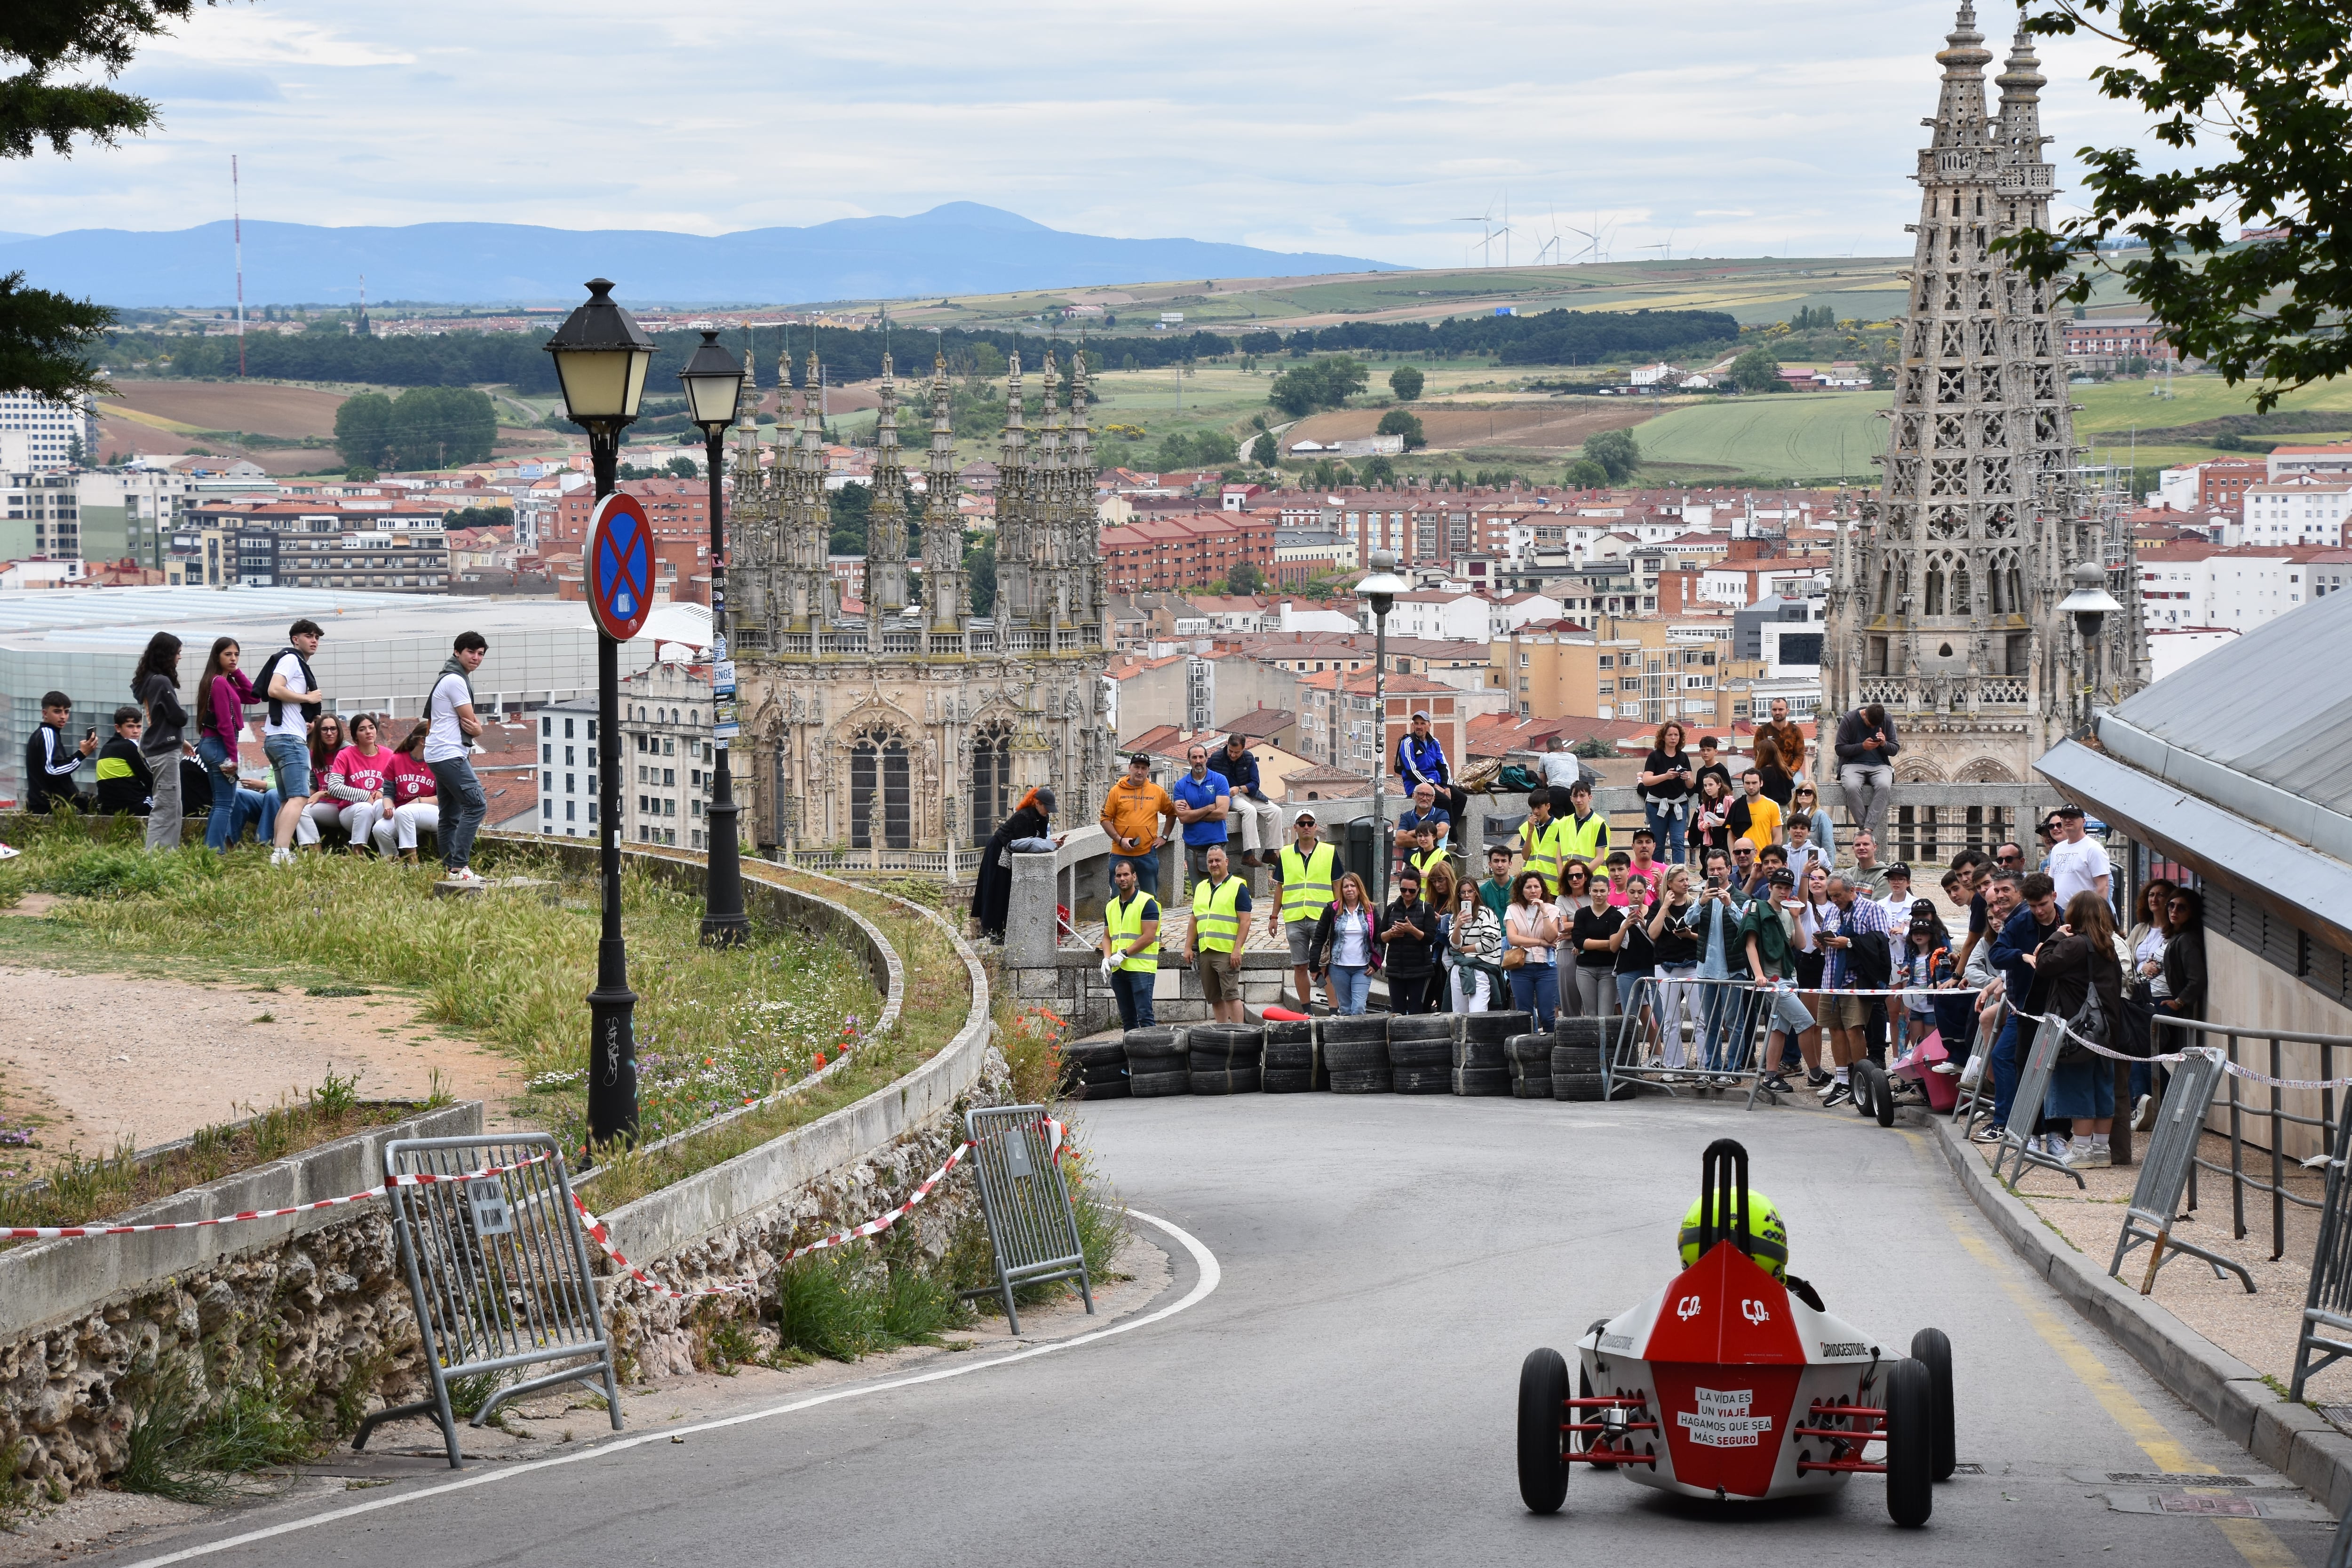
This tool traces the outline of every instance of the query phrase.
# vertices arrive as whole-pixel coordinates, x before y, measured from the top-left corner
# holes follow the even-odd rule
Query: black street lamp
[[[1388,754],[1385,738],[1385,624],[1397,595],[1409,589],[1409,584],[1393,572],[1397,561],[1393,552],[1383,549],[1373,552],[1369,561],[1373,574],[1359,582],[1357,592],[1374,615],[1376,634],[1373,726],[1376,753],[1373,784],[1373,818],[1377,896],[1381,908],[1385,909],[1390,859],[1394,852],[1386,827],[1383,785]],[[1344,675],[1336,689],[1341,694],[1340,708],[1344,713]]]
[[[592,1016],[587,1129],[592,1148],[616,1140],[634,1142],[638,1126],[633,993],[628,987],[625,948],[621,929],[621,885],[618,838],[621,812],[620,713],[617,641],[599,629],[599,715],[594,760],[599,769],[602,927],[596,985],[587,998]],[[587,283],[591,298],[570,315],[545,345],[554,360],[568,416],[588,432],[595,497],[601,501],[616,489],[620,432],[636,419],[655,343],[625,310],[610,299],[611,281],[598,278]]]
[[[730,739],[736,734],[734,676],[726,621],[726,551],[722,508],[721,466],[724,433],[737,418],[745,367],[719,344],[716,329],[701,328],[702,342],[678,375],[686,389],[690,419],[705,433],[710,534],[709,605],[712,627],[714,770],[707,823],[706,912],[699,930],[705,945],[735,946],[747,941],[751,926],[743,906],[738,830],[739,807],[732,798],[729,752]]]

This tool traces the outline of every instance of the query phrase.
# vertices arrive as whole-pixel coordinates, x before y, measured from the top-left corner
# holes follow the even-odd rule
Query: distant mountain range
[[[386,227],[328,227],[257,220],[244,226],[245,296],[248,306],[354,303],[364,273],[368,299],[470,305],[572,302],[590,276],[613,278],[625,302],[682,305],[938,297],[1163,279],[1404,269],[1379,260],[1172,238],[1121,239],[1063,232],[988,205],[958,201],[908,217],[879,216],[704,237],[661,231],[575,231],[509,224],[452,223]],[[29,283],[126,308],[216,305],[235,299],[231,224],[217,222],[177,231],[76,230],[45,237],[0,236],[0,273],[24,269]]]

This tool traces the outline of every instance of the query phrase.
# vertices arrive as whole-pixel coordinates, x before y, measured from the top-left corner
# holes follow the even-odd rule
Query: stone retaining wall
[[[60,1239],[0,1252],[0,1506],[21,1486],[55,1495],[93,1485],[122,1466],[130,1426],[164,1374],[192,1376],[201,1396],[267,1380],[320,1419],[419,1398],[426,1384],[409,1294],[381,1205],[149,1237]],[[972,951],[934,914],[904,905],[934,922],[965,963],[972,994],[963,1027],[933,1058],[865,1100],[604,1215],[619,1249],[673,1285],[752,1277],[759,1290],[674,1303],[607,1266],[601,1293],[624,1373],[632,1382],[683,1372],[702,1362],[708,1334],[726,1321],[751,1326],[775,1310],[776,1257],[794,1246],[898,1205],[959,1142],[963,1110],[1004,1100],[1009,1075],[992,1042],[988,979]],[[481,1130],[480,1103],[467,1102],[176,1195],[133,1215],[140,1222],[196,1218],[352,1193],[381,1182],[383,1142],[394,1136],[464,1135]],[[845,906],[766,880],[747,863],[747,897],[768,902],[770,914],[864,947],[894,1020],[904,991],[904,967],[878,930]],[[918,1245],[935,1258],[975,1205],[968,1182],[950,1179],[905,1222]],[[660,854],[656,875],[693,876],[700,858]]]

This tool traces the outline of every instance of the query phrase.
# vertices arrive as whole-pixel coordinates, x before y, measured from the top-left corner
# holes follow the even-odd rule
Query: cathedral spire
[[[968,611],[962,560],[962,526],[957,505],[959,489],[948,373],[943,353],[936,353],[929,393],[931,417],[929,448],[927,456],[923,552],[925,619],[935,633],[961,633]]]
[[[897,398],[891,355],[883,353],[876,455],[870,483],[865,595],[869,623],[898,616],[908,606],[908,525],[905,477],[900,457],[897,422]]]

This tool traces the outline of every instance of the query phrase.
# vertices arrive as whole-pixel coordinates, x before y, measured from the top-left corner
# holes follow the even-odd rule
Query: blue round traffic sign
[[[652,606],[654,565],[651,530],[646,512],[636,500],[617,492],[602,500],[592,515],[584,542],[583,563],[586,594],[594,620],[604,634],[621,642],[634,638],[642,628]]]

